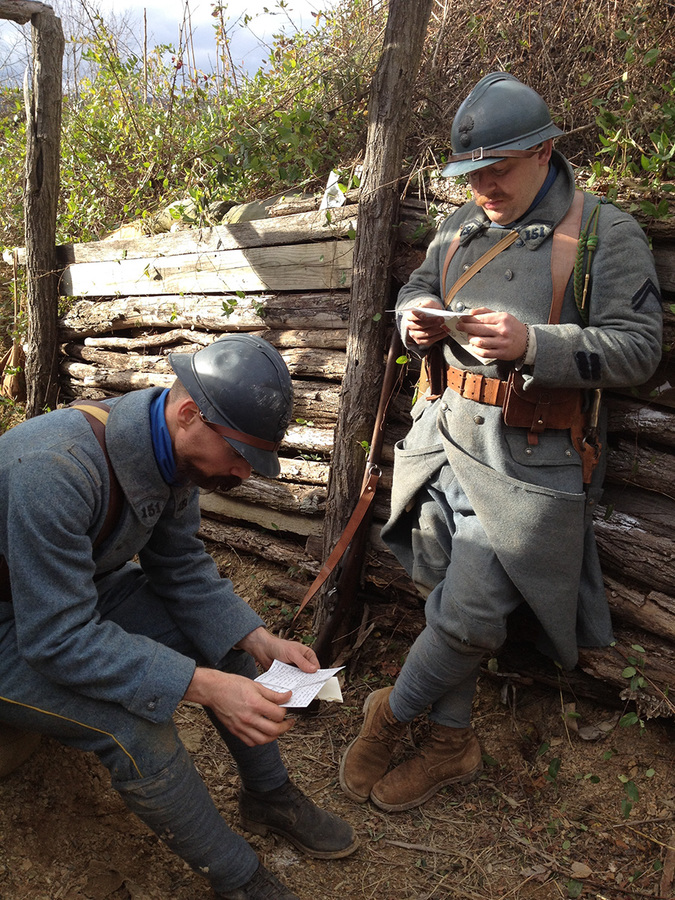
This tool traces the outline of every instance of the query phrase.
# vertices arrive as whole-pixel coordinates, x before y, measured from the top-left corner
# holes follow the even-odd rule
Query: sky
[[[327,9],[334,5],[333,0],[283,0],[285,9],[279,9],[278,0],[223,0],[224,16],[228,33],[231,39],[230,50],[235,67],[253,74],[267,57],[266,43],[271,43],[272,35],[282,30],[288,33],[311,28],[315,21],[312,13]],[[84,6],[99,10],[105,20],[123,20],[131,26],[134,36],[138,38],[138,48],[142,46],[144,9],[146,13],[149,47],[166,44],[178,46],[181,26],[185,17],[186,0],[147,0],[133,3],[128,0],[44,0],[65,21],[70,11],[82,18]],[[213,15],[215,0],[187,0],[197,68],[205,72],[214,71],[216,49],[214,27],[216,20]],[[7,59],[18,52],[19,45],[30,41],[29,26],[22,27],[9,22],[0,21],[0,70],[5,64]],[[244,16],[249,16],[252,20],[246,25]]]

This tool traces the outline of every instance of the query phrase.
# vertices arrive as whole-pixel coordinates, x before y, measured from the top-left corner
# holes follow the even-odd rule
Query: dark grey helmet
[[[481,79],[461,104],[453,121],[451,132],[452,155],[441,174],[445,176],[463,175],[498,162],[507,157],[528,156],[530,148],[564,133],[553,123],[546,103],[538,93],[508,73],[494,72]]]
[[[292,415],[293,395],[291,378],[283,358],[271,344],[253,334],[234,333],[225,335],[206,347],[192,354],[170,353],[169,360],[172,368],[198,407],[202,415],[250,464],[255,471],[268,477],[276,477],[280,470],[277,452]]]

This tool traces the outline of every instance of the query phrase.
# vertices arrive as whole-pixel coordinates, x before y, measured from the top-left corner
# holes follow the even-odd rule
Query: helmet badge
[[[467,113],[462,119],[458,126],[459,134],[459,140],[462,146],[468,147],[471,142],[470,132],[474,129],[474,117]]]

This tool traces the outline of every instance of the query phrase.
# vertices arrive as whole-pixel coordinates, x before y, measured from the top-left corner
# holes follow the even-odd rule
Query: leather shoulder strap
[[[99,532],[93,543],[94,548],[100,546],[112,532],[120,517],[123,504],[123,492],[112,466],[108,453],[105,438],[105,425],[110,411],[108,406],[103,402],[90,400],[83,400],[70,404],[70,408],[78,409],[83,413],[100,445],[105,457],[108,466],[110,486],[106,516]]]
[[[456,294],[472,277],[501,252],[506,249],[517,240],[519,236],[518,232],[514,230],[509,232],[498,243],[494,245],[468,268],[453,285],[446,295],[444,301],[444,306],[448,306]]]
[[[553,291],[552,296],[552,302],[549,314],[548,324],[555,324],[559,322],[566,286],[572,274],[576,257],[581,224],[584,201],[584,194],[577,189],[570,208],[554,231],[552,240],[551,261],[551,271]]]
[[[577,190],[569,209],[555,230],[552,239],[551,268],[553,291],[551,308],[549,314],[548,324],[558,324],[566,286],[573,272],[581,226],[584,201],[583,192]],[[472,265],[452,286],[445,296],[444,305],[447,307],[455,295],[468,280],[488,262],[514,242],[518,236],[518,232],[512,231]],[[445,257],[441,283],[445,292],[445,284],[450,263],[459,246],[459,235],[456,235],[451,242]]]

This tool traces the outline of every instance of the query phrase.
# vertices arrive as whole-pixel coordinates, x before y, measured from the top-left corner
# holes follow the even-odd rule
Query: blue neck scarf
[[[176,483],[175,479],[176,467],[171,441],[165,415],[165,402],[169,391],[168,387],[151,403],[150,414],[151,435],[154,453],[160,472],[165,482],[171,485]]]

